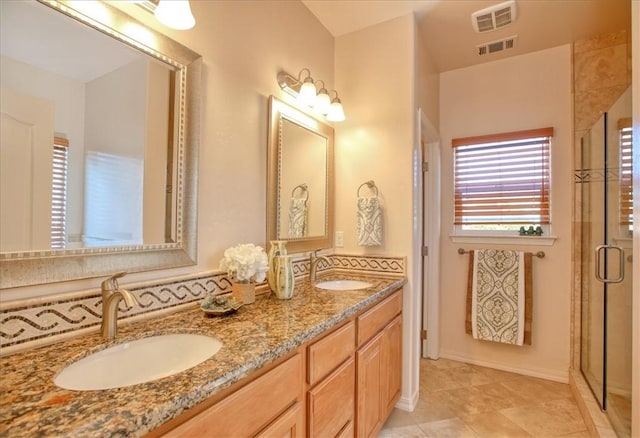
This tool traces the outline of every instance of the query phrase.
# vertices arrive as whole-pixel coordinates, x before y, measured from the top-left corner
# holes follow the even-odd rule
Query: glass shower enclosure
[[[619,437],[629,437],[631,433],[632,317],[632,226],[633,222],[631,160],[631,89],[628,89],[596,123],[582,139],[576,174],[576,182],[581,195],[580,216],[581,228],[581,370],[600,406],[606,414]]]

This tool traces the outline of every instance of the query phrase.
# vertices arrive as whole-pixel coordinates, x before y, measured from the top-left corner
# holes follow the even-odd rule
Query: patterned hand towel
[[[383,236],[383,214],[381,205],[378,197],[359,197],[357,200],[357,241],[359,246],[377,246],[382,244]]]
[[[479,250],[470,252],[469,281],[467,296],[467,315],[465,323],[465,331],[473,335],[474,339],[485,340],[515,345],[531,344],[532,287],[531,274],[531,253],[503,250]]]
[[[305,236],[307,231],[307,199],[301,198],[291,198],[289,210],[289,218],[288,237],[293,238],[300,238]]]

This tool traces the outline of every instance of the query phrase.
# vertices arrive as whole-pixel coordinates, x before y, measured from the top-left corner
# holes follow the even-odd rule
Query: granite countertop
[[[244,306],[236,313],[222,317],[208,317],[197,307],[165,316],[120,326],[117,339],[107,344],[97,333],[0,358],[0,436],[20,437],[51,436],[141,436],[276,359],[281,357],[402,286],[407,280],[373,275],[342,275],[338,277],[363,280],[373,284],[370,288],[354,291],[325,291],[312,287],[308,280],[297,279],[294,297],[290,300],[280,300],[271,294],[258,297],[254,304]],[[112,345],[144,337],[169,333],[195,333],[213,336],[222,341],[223,347],[217,354],[191,369],[159,380],[122,388],[97,391],[74,391],[58,388],[53,383],[54,376],[67,365],[93,352]],[[338,278],[334,273],[321,279]]]

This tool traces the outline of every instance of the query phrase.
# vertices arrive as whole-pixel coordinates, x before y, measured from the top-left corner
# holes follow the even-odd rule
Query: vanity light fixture
[[[319,80],[315,82],[318,83],[322,82],[322,87],[318,91],[316,97],[316,101],[313,108],[315,112],[326,116],[329,112],[331,104],[331,99],[324,85],[324,81]]]
[[[179,30],[185,30],[193,28],[195,25],[195,19],[190,8],[189,0],[160,0],[154,12],[154,14],[161,23],[171,28]]]
[[[178,30],[186,30],[195,27],[195,19],[191,11],[189,0],[133,0],[140,5],[140,6],[153,13],[158,21],[168,27]]]
[[[326,88],[323,80],[313,81],[310,70],[305,68],[300,71],[297,78],[286,72],[280,71],[277,76],[278,83],[282,90],[295,97],[304,106],[308,106],[312,108],[314,112],[324,115],[328,121],[344,121],[345,117],[344,110],[336,91],[332,90],[336,94],[334,99],[332,100],[329,93]],[[322,83],[321,87],[317,92],[315,83]],[[306,76],[302,75],[306,72]]]
[[[344,109],[343,108],[340,100],[338,97],[337,91],[332,90],[336,94],[334,99],[331,102],[330,108],[328,113],[326,117],[328,121],[337,122],[344,121],[345,119]]]
[[[302,84],[299,92],[297,98],[300,103],[307,106],[314,106],[316,99],[316,88],[313,79],[312,79],[310,70],[305,68],[300,73],[298,76],[298,81]],[[308,73],[304,80],[301,80],[301,76],[304,71],[307,71]]]

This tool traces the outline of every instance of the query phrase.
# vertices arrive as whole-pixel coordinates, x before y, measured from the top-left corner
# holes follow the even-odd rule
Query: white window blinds
[[[54,137],[53,152],[52,192],[51,223],[51,249],[62,249],[66,247],[66,221],[67,199],[67,182],[68,160],[68,151],[69,143],[67,139],[59,137]]]
[[[553,127],[474,137],[453,139],[452,144],[454,151],[454,167],[455,225],[466,227],[481,226],[502,225],[525,226],[550,224],[550,146]]]

